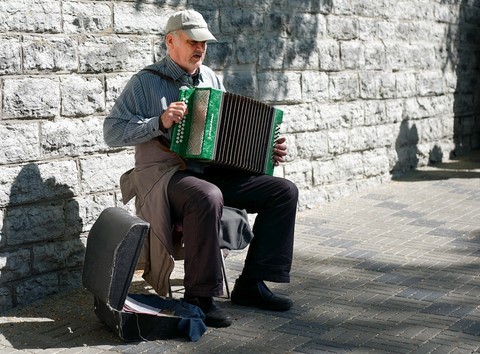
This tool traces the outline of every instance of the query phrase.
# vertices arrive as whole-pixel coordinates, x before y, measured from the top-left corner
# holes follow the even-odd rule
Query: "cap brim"
[[[216,41],[216,39],[211,32],[207,29],[202,28],[198,28],[196,29],[192,29],[184,30],[185,33],[192,39],[196,41],[202,42],[205,41]]]

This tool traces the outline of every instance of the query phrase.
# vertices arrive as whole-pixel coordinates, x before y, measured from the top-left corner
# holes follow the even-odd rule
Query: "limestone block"
[[[303,104],[301,105],[296,105],[280,106],[278,107],[284,111],[284,116],[282,126],[283,131],[287,133],[297,132],[301,132],[314,131],[320,128],[321,121],[320,118],[320,109],[316,106],[312,104]]]
[[[0,283],[6,283],[13,280],[17,280],[22,278],[31,274],[31,254],[30,250],[24,249],[12,250],[14,251],[0,253]],[[0,302],[1,305],[1,299]]]
[[[106,112],[109,112],[113,106],[116,100],[123,90],[132,75],[130,74],[117,74],[111,75],[106,76]]]
[[[408,67],[407,62],[407,56],[409,55],[408,50],[409,44],[404,42],[398,41],[387,40],[385,41],[386,65],[386,70],[395,72],[404,70]],[[387,37],[390,35],[386,35]]]
[[[327,133],[323,132],[309,132],[305,133],[300,133],[296,135],[297,149],[298,153],[298,157],[302,159],[306,159],[325,158],[329,153],[329,144],[328,137]]]
[[[417,91],[416,82],[416,75],[412,72],[400,72],[395,74],[396,78],[396,97],[411,97],[415,96]]]
[[[105,111],[105,96],[102,79],[98,77],[83,77],[75,75],[71,75],[61,79],[60,85],[62,102],[62,116],[84,116]]]
[[[292,21],[290,28],[290,32],[293,37],[299,39],[305,38],[309,38],[318,39],[325,38],[327,34],[327,21],[324,15],[317,13],[312,12],[312,13],[307,12],[299,12],[292,16]]]
[[[327,193],[326,188],[322,186],[320,186],[313,189],[302,190],[300,194],[299,193],[298,208],[300,210],[311,209],[323,204],[328,201],[329,197]]]
[[[76,162],[72,160],[59,160],[41,163],[31,163],[20,166],[15,165],[2,167],[2,172],[0,175],[0,206],[15,205],[37,202],[43,200],[56,199],[61,197],[68,198],[80,192]]]
[[[289,44],[286,49],[285,62],[284,67],[292,69],[306,69],[317,70],[319,67],[319,55],[318,50],[316,46],[316,39],[308,37],[296,40],[292,40]]]
[[[323,72],[307,71],[302,74],[302,100],[305,102],[318,102],[327,101],[329,93],[328,88],[329,79],[327,74]]]
[[[285,177],[294,183],[299,189],[310,188],[312,185],[312,167],[310,161],[304,160],[297,160],[284,166]]]
[[[58,292],[59,290],[59,283],[58,275],[55,271],[55,273],[50,273],[37,276],[33,278],[27,278],[27,280],[23,281],[15,287],[15,291],[16,295],[17,303],[20,306],[28,304],[36,300],[40,299]]]
[[[377,137],[377,143],[375,147],[394,147],[397,135],[396,137],[396,131],[395,125],[391,124],[387,125],[376,126],[377,133],[376,135]]]
[[[239,28],[243,32],[249,32],[256,33],[263,30],[264,26],[264,18],[262,13],[245,8],[229,8],[231,9],[221,11],[228,11],[228,16],[226,13],[221,15],[222,20],[220,29],[223,34],[235,34],[239,32]]]
[[[94,1],[84,2],[86,3],[69,1],[63,1],[63,26],[65,33],[92,33],[107,32],[112,30],[112,11],[111,6],[106,3],[102,3]]]
[[[386,116],[387,114],[386,122],[394,123],[399,122],[403,119],[404,113],[404,107],[405,101],[402,99],[394,99],[392,100],[386,100],[385,102]]]
[[[354,39],[358,37],[358,21],[356,17],[336,16],[329,16],[327,23],[327,31],[330,37],[337,40],[349,40]]]
[[[405,54],[407,67],[419,70],[431,70],[432,68],[436,68],[440,69],[442,68],[437,66],[436,55],[436,50],[433,44],[428,43],[426,44],[412,45],[408,47],[408,51],[406,55]]]
[[[347,100],[345,101],[353,100],[359,97],[359,82],[357,73],[347,72],[342,72],[340,73],[334,73],[330,74],[329,90],[330,98],[334,100]]]
[[[213,42],[210,44],[208,44],[208,48],[207,50],[208,54],[205,59],[205,64],[214,70],[219,70],[224,69],[231,66],[233,62],[234,58],[234,48],[231,43],[219,42]]]
[[[114,188],[119,188],[119,179],[122,174],[134,166],[133,156],[122,154],[115,154],[107,156],[94,156],[82,158],[80,161],[81,173],[81,182],[83,191],[87,193],[100,192],[113,189]]]
[[[338,42],[333,40],[319,40],[318,44],[319,56],[319,64],[320,70],[327,71],[336,71],[340,70],[341,66],[340,55],[340,50]]]
[[[82,286],[82,267],[78,267],[76,268],[63,270],[58,272],[59,281],[59,285],[60,291],[63,291],[73,289],[77,289]]]
[[[14,1],[9,0],[0,2],[0,14],[2,14],[2,21],[0,21],[0,32],[42,32],[59,33],[62,29],[62,19],[61,8],[62,4],[60,1],[42,0],[34,0]]]
[[[103,71],[107,72],[116,71],[137,71],[152,63],[152,44],[149,38],[144,36],[134,37],[104,35],[97,36],[86,35],[79,40],[78,54],[79,52],[79,68],[80,72],[98,72]]]
[[[260,53],[266,49],[259,46],[252,46],[252,41],[249,36],[241,35],[235,41],[235,51],[236,59],[239,64],[249,64],[256,63]],[[211,54],[207,54],[207,58],[208,56]]]
[[[282,69],[284,65],[284,59],[286,54],[287,48],[287,43],[286,39],[277,37],[273,38],[268,38],[268,37],[261,40],[259,45],[260,51],[259,49],[258,63],[259,67],[266,70],[278,69]]]
[[[366,108],[365,109],[366,102],[360,101],[343,102],[337,105],[338,116],[335,122],[330,119],[331,123],[328,128],[336,128],[334,129],[342,128],[346,128],[358,126],[361,126],[365,124]]]
[[[4,164],[17,162],[32,161],[40,158],[39,143],[40,142],[38,123],[36,122],[30,122],[26,123],[12,123],[0,124],[0,164]]]
[[[29,205],[20,207],[13,207],[7,210],[5,217],[4,224],[3,233],[6,238],[6,244],[10,246],[17,246],[23,244],[37,242],[48,242],[60,239],[64,237],[65,225],[64,211],[63,210],[64,205],[63,201],[55,201],[48,204]]]
[[[327,184],[336,182],[338,179],[338,171],[336,170],[336,166],[333,160],[331,159],[329,160],[320,160],[312,162],[313,180],[313,185],[315,186]]]
[[[417,92],[419,96],[423,96],[438,95],[445,93],[446,89],[445,88],[445,81],[441,72],[433,71],[424,71],[416,74],[416,82]]]
[[[49,121],[41,124],[41,134],[42,138],[41,143],[42,154],[49,157],[76,156],[99,151],[106,150],[107,146],[103,138],[103,117],[93,117],[86,119],[60,119],[56,121]]]
[[[235,66],[230,69],[224,72],[223,83],[227,90],[234,93],[259,100],[258,86],[254,69],[249,66],[234,67]]]
[[[72,209],[71,218],[77,217],[81,220],[82,232],[88,232],[102,211],[108,207],[117,206],[121,206],[116,204],[115,192],[110,191],[97,194],[89,194],[75,199],[76,203]],[[132,202],[131,209],[134,213],[134,206]],[[116,186],[107,186],[112,189]]]
[[[396,79],[395,74],[391,73],[375,72],[366,72],[359,74],[360,86],[360,94],[361,98],[367,99],[396,98]]]
[[[369,43],[380,37],[379,36],[378,31],[378,26],[379,20],[376,18],[358,18],[358,39],[364,41],[366,48],[365,52],[366,56],[366,62],[368,65],[368,55],[367,55]],[[383,42],[382,45],[383,47]]]
[[[67,36],[38,35],[34,36],[25,36],[23,40],[23,64],[25,72],[58,71],[69,71],[78,69],[77,56],[77,48],[75,39]]]
[[[168,18],[174,13],[174,9],[166,9],[154,4],[143,4],[140,6],[135,6],[135,4],[130,2],[114,2],[114,33],[157,34],[165,34],[164,31]]]
[[[21,71],[21,40],[19,36],[0,36],[0,53],[3,53],[0,57],[0,74],[4,75],[13,74],[19,74]]]
[[[378,143],[377,130],[376,126],[365,126],[363,127],[355,127],[350,131],[349,144],[351,151],[360,151],[372,149],[376,147]]]
[[[3,247],[5,243],[5,240],[3,236],[3,226],[4,214],[4,210],[2,209],[0,209],[0,247]]]
[[[348,181],[349,180],[361,178],[364,176],[364,164],[363,157],[361,151],[356,153],[342,154],[335,158],[334,161],[338,182]]]
[[[44,78],[13,78],[4,80],[4,117],[15,118],[41,118],[54,117],[59,114],[60,103],[59,82],[58,78],[54,77]]]
[[[9,287],[0,287],[0,312],[9,309],[13,306],[12,299],[12,295]]]
[[[301,102],[301,74],[294,72],[287,72],[281,73],[275,72],[260,72],[257,76],[260,100],[275,102]]]
[[[330,130],[327,132],[328,140],[329,153],[333,155],[342,154],[351,151],[350,140],[349,138],[350,132],[342,129],[343,130]]]
[[[390,165],[389,160],[386,149],[382,148],[363,152],[363,157],[362,155],[364,170],[364,174],[366,178],[374,176],[382,176],[389,173],[390,169]]]
[[[44,273],[57,270],[74,267],[80,267],[83,263],[85,249],[82,242],[78,239],[72,239],[70,240],[65,240],[54,242],[45,243],[40,245],[36,245],[32,248],[33,260],[32,268],[35,273]]]
[[[366,43],[364,46],[364,57],[365,63],[364,70],[384,70],[386,64],[385,47],[383,43],[372,42],[374,43]]]
[[[361,41],[352,40],[354,41],[346,41],[340,42],[340,51],[342,66],[343,69],[351,70],[360,69],[365,67],[365,48]]]
[[[365,108],[365,119],[364,121],[365,125],[378,125],[383,124],[388,121],[386,110],[386,101],[382,100],[370,100],[365,102],[364,106]]]

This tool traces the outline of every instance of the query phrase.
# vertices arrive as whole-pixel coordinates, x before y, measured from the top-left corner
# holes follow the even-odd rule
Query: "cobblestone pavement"
[[[227,329],[209,329],[198,342],[190,342],[183,338],[135,343],[123,343],[95,318],[91,295],[82,289],[57,295],[29,306],[15,309],[0,318],[0,352],[5,353],[103,353],[112,352],[135,353],[227,353],[320,353],[324,352],[453,353],[472,353],[480,349],[480,275],[480,154],[473,154],[461,160],[421,169],[402,178],[305,212],[298,214],[294,262],[291,284],[271,284],[275,291],[289,295],[295,302],[294,308],[285,314],[234,306],[227,299],[218,299],[236,321]],[[239,272],[245,255],[244,251],[230,254],[226,259],[231,287]],[[145,289],[145,284],[136,279],[133,287]],[[180,288],[174,296],[182,296]]]

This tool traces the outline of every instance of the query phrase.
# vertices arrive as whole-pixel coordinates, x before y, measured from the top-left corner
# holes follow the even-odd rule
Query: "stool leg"
[[[222,271],[225,285],[227,294],[227,298],[230,298],[230,292],[227,275],[226,273],[225,258],[223,254],[222,250],[220,250],[221,254],[222,266]]]

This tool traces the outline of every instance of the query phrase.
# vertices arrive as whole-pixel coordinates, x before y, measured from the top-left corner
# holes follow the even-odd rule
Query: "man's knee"
[[[281,186],[282,194],[285,199],[290,201],[295,204],[297,203],[298,199],[299,192],[297,187],[294,183],[289,180],[285,179],[281,179],[280,182]]]
[[[224,202],[223,199],[223,195],[220,189],[216,185],[208,183],[195,193],[193,193],[189,199],[190,206],[198,210],[222,210]]]

